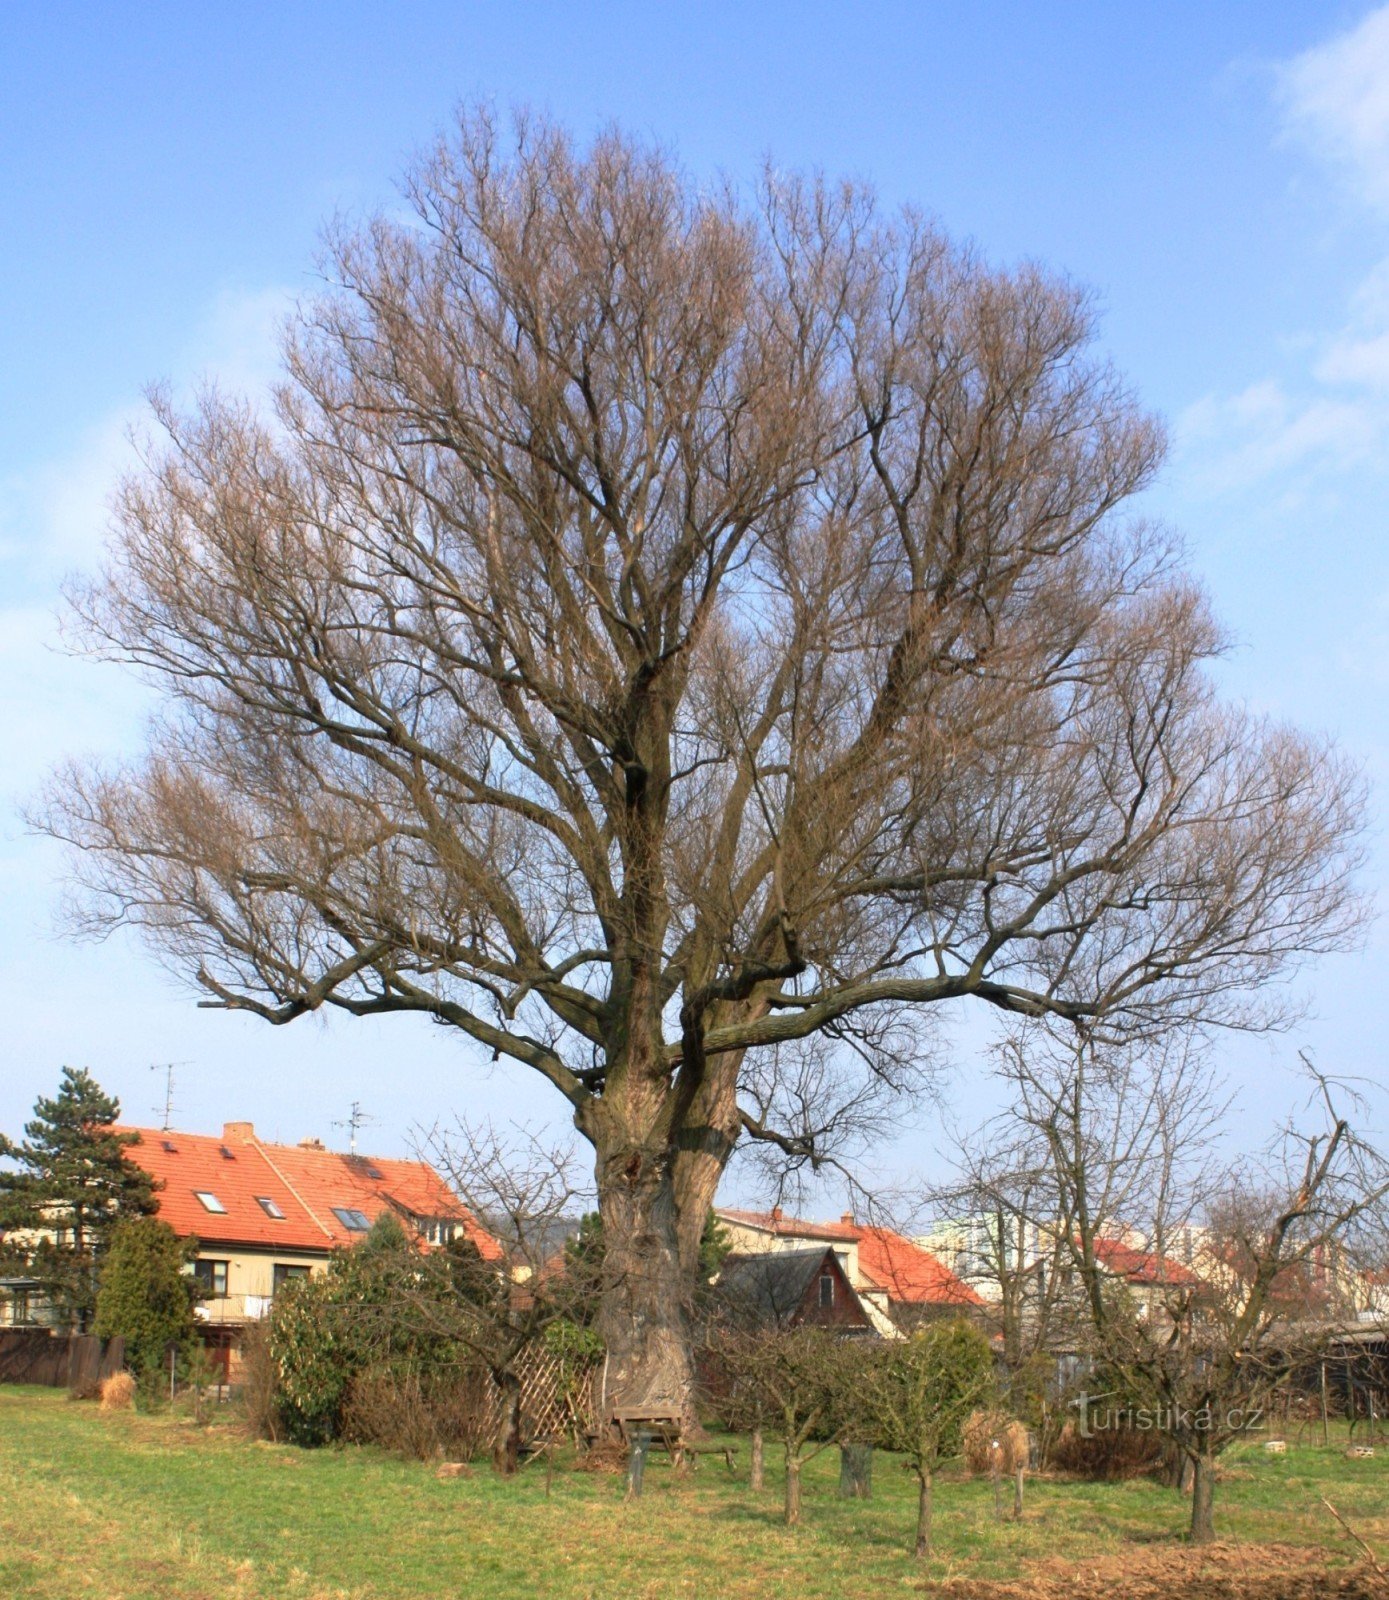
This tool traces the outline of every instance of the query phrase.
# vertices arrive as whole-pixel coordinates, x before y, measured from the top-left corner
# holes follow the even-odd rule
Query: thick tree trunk
[[[615,1173],[600,1157],[599,1196],[603,1226],[604,1254],[599,1326],[607,1351],[606,1404],[610,1414],[617,1408],[640,1408],[687,1417],[693,1416],[693,1376],[690,1343],[690,1305],[694,1275],[681,1261],[678,1208],[673,1184],[660,1161],[646,1162],[635,1153]]]
[[[759,1427],[752,1430],[750,1448],[750,1490],[761,1491],[764,1486],[765,1456],[763,1430]]]
[[[1190,1540],[1194,1545],[1212,1542],[1215,1537],[1213,1514],[1214,1484],[1214,1459],[1199,1454],[1193,1459],[1192,1510],[1190,1530]]]
[[[668,1409],[685,1417],[693,1417],[693,1365],[690,1345],[692,1304],[697,1285],[700,1241],[717,1185],[736,1140],[736,1063],[723,1060],[710,1067],[696,1095],[667,1125],[665,1070],[629,1079],[628,1095],[600,1101],[578,1124],[594,1144],[604,1243],[602,1294],[598,1323],[607,1351],[606,1407]],[[658,1038],[651,1042],[651,1052],[663,1051]],[[630,1086],[646,1082],[646,1093]]]
[[[784,1514],[785,1524],[789,1527],[799,1526],[801,1516],[801,1461],[788,1447],[786,1454],[785,1507]]]
[[[932,1534],[932,1476],[930,1470],[922,1469],[918,1472],[919,1486],[917,1527],[914,1553],[917,1558],[925,1558],[930,1554]]]

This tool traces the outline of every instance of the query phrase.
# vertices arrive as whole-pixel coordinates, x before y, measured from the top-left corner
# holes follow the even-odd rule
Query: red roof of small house
[[[885,1290],[890,1301],[913,1304],[980,1306],[984,1303],[980,1295],[931,1253],[894,1231],[879,1227],[860,1227],[859,1232],[859,1260],[862,1270]]]
[[[891,1229],[856,1224],[848,1217],[827,1224],[786,1217],[778,1210],[759,1212],[720,1207],[716,1213],[720,1218],[781,1237],[831,1241],[858,1245],[858,1264],[865,1277],[887,1294],[889,1301],[911,1304],[982,1306],[981,1297],[934,1255]]]
[[[1095,1257],[1108,1271],[1131,1282],[1150,1284],[1171,1284],[1193,1286],[1201,1283],[1199,1276],[1183,1264],[1168,1257],[1134,1248],[1116,1239],[1096,1238],[1094,1245]]]
[[[317,1144],[283,1145],[258,1139],[250,1123],[227,1124],[221,1137],[168,1130],[124,1128],[119,1131],[138,1135],[125,1154],[155,1178],[158,1213],[178,1234],[211,1245],[234,1244],[292,1251],[323,1252],[358,1241],[364,1230],[349,1228],[336,1211],[360,1213],[369,1224],[388,1211],[411,1221],[435,1219],[457,1222],[486,1259],[498,1259],[501,1249],[427,1163],[334,1152]]]

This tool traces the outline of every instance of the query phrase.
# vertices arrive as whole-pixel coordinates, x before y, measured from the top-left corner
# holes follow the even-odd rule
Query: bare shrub
[[[350,1383],[342,1415],[342,1437],[356,1443],[370,1443],[412,1459],[428,1460],[443,1456],[453,1460],[469,1460],[487,1451],[493,1430],[491,1389],[481,1369],[461,1372],[452,1370],[428,1375],[375,1370],[356,1376]]]
[[[269,1330],[265,1324],[250,1324],[243,1330],[238,1348],[241,1378],[238,1393],[245,1427],[252,1437],[278,1443],[282,1435],[276,1403],[276,1371],[270,1347]]]
[[[1052,1449],[1050,1460],[1056,1470],[1094,1481],[1116,1481],[1143,1476],[1156,1471],[1165,1461],[1164,1442],[1160,1433],[1124,1427],[1114,1428],[1082,1434],[1074,1422],[1066,1424]]]

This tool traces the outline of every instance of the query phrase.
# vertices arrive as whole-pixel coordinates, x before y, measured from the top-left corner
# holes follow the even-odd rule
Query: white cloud
[[[1266,484],[1284,506],[1336,497],[1335,476],[1357,468],[1377,473],[1389,455],[1389,260],[1387,256],[1365,277],[1348,302],[1339,326],[1281,341],[1285,354],[1307,353],[1279,377],[1261,377],[1234,394],[1204,396],[1177,417],[1177,468],[1200,493],[1221,495]],[[1346,180],[1358,214],[1389,212],[1389,5],[1371,12],[1359,24],[1275,69],[1285,133]]]
[[[1369,13],[1359,24],[1286,63],[1278,72],[1279,90],[1289,132],[1328,162],[1366,203],[1389,212],[1389,6]]]
[[[0,559],[8,564],[11,589],[52,589],[58,577],[74,567],[91,567],[99,556],[107,528],[111,496],[122,475],[138,460],[129,436],[143,427],[149,414],[143,398],[133,394],[84,431],[63,455],[36,463],[0,486]],[[214,383],[228,392],[263,400],[275,378],[278,365],[278,332],[293,303],[291,292],[278,287],[249,292],[224,292],[212,302],[195,337],[167,375],[177,397],[188,397],[202,384]]]
[[[1299,486],[1296,480],[1376,462],[1389,438],[1389,393],[1372,395],[1323,393],[1295,394],[1279,380],[1265,378],[1232,395],[1207,395],[1185,409],[1176,419],[1176,466],[1203,493],[1220,495],[1245,490],[1259,482],[1281,482],[1285,490]]]
[[[108,525],[110,497],[120,478],[137,460],[129,435],[145,425],[145,403],[134,393],[83,432],[63,455],[33,464],[0,486],[0,698],[6,706],[6,742],[0,761],[0,834],[19,855],[3,862],[7,874],[20,870],[27,846],[13,843],[17,822],[7,803],[31,794],[49,770],[65,755],[117,753],[132,746],[151,696],[127,674],[72,658],[58,634],[59,582],[67,572],[95,567]],[[177,396],[186,396],[205,381],[256,398],[265,396],[277,369],[277,329],[293,303],[287,291],[275,288],[248,293],[223,293],[210,306],[197,335],[168,376]]]

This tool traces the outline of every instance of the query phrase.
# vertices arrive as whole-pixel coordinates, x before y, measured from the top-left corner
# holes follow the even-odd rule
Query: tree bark
[[[603,1227],[604,1251],[599,1326],[608,1355],[607,1407],[647,1408],[687,1418],[693,1416],[693,1378],[690,1348],[689,1305],[692,1276],[681,1262],[679,1214],[674,1186],[664,1162],[634,1152],[622,1160],[599,1160],[599,1198]]]
[[[630,1047],[622,1063],[622,1089],[614,1085],[575,1122],[594,1145],[599,1206],[603,1223],[604,1261],[598,1324],[608,1353],[607,1405],[669,1410],[688,1419],[694,1416],[690,1318],[698,1271],[700,1243],[714,1194],[737,1138],[737,1056],[707,1064],[683,1109],[671,1101],[658,1016],[645,1041],[641,1062]]]
[[[785,1509],[784,1516],[785,1524],[789,1527],[799,1526],[801,1516],[801,1461],[788,1447],[786,1454]]]
[[[1190,1533],[1190,1543],[1201,1544],[1212,1542],[1215,1537],[1213,1514],[1214,1482],[1214,1460],[1203,1455],[1193,1457],[1192,1506]]]
[[[932,1473],[927,1469],[918,1469],[919,1486],[917,1527],[914,1554],[918,1559],[930,1556],[932,1533]]]
[[[761,1491],[764,1486],[764,1437],[761,1427],[752,1430],[750,1448],[750,1490]]]
[[[838,1491],[840,1498],[868,1500],[871,1496],[872,1457],[873,1446],[864,1444],[843,1444],[840,1448],[841,1471]]]
[[[493,1467],[499,1473],[508,1477],[519,1471],[521,1438],[521,1412],[522,1392],[520,1379],[514,1372],[504,1371],[492,1374],[502,1394],[502,1413],[493,1450]]]

